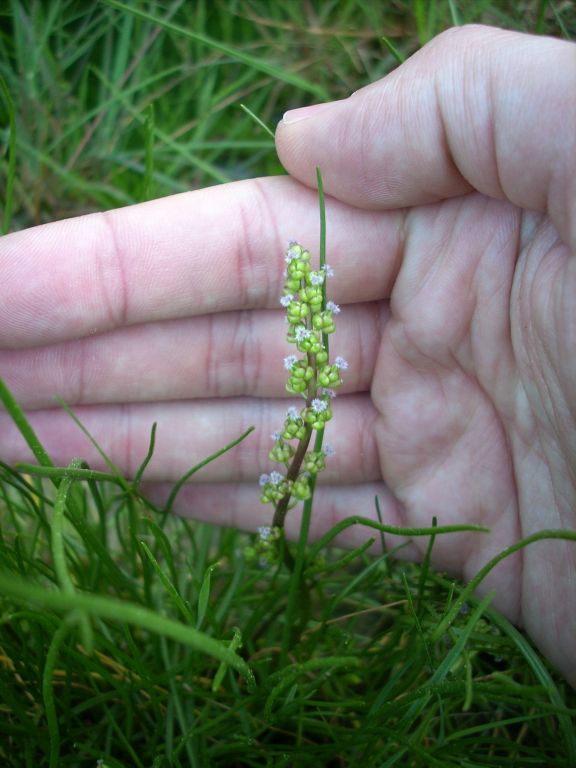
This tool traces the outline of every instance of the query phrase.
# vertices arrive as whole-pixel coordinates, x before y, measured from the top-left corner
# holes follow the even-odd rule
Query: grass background
[[[138,494],[139,477],[129,483],[114,472],[95,474],[83,465],[57,469],[36,445],[40,474],[0,465],[0,762],[7,766],[358,766],[576,766],[576,694],[549,668],[522,634],[458,583],[424,567],[400,565],[389,552],[378,558],[317,547],[307,552],[306,581],[296,583],[282,568],[263,571],[242,556],[249,538],[231,530],[190,523],[157,510]],[[576,35],[576,12],[573,2],[346,0],[273,3],[256,0],[156,1],[7,0],[0,7],[0,199],[3,231],[236,179],[282,173],[269,136],[241,107],[242,103],[272,129],[286,109],[342,96],[384,75],[441,30],[458,23],[480,22],[571,39]],[[26,419],[4,389],[3,402],[32,442]]]

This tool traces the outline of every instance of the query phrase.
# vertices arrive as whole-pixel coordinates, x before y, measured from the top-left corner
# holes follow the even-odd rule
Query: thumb
[[[576,242],[576,44],[475,25],[445,31],[388,76],[360,90],[347,99],[287,112],[277,128],[276,143],[280,160],[291,175],[309,186],[315,186],[315,167],[319,165],[328,195],[362,208],[383,209],[428,203],[476,190],[489,196],[507,199],[521,207],[541,211],[548,210],[561,234]]]

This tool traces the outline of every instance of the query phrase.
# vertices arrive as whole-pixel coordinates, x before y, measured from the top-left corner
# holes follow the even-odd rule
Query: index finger
[[[282,291],[284,263],[283,253],[289,240],[297,240],[314,253],[319,230],[317,193],[283,176],[234,183],[177,195],[105,213],[98,213],[40,226],[5,236],[0,243],[0,348],[18,348],[43,345],[105,332],[126,325],[222,311],[277,306]],[[338,268],[331,288],[334,299],[343,303],[374,300],[389,294],[400,246],[401,214],[360,211],[336,200],[327,200],[328,239],[328,262]],[[370,259],[370,280],[365,280],[365,260]]]

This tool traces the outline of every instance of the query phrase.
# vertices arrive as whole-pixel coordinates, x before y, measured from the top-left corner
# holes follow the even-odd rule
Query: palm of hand
[[[574,402],[576,371],[570,349],[576,326],[574,261],[547,218],[520,211],[509,204],[472,194],[411,212],[406,219],[402,261],[390,300],[391,316],[382,336],[371,393],[380,417],[376,429],[383,479],[400,503],[406,525],[429,525],[434,514],[442,524],[471,522],[488,526],[492,533],[439,537],[434,547],[437,564],[470,577],[494,555],[520,538],[544,528],[575,528],[575,425],[569,402]],[[571,586],[576,578],[576,556],[571,543],[540,541],[502,562],[485,581],[484,589],[498,586],[495,602],[511,619],[523,623],[552,660],[567,672],[574,661],[574,623],[576,596]]]
[[[574,528],[574,417],[567,403],[574,402],[575,369],[569,346],[575,330],[575,266],[549,220],[474,193],[400,214],[364,212],[333,200],[328,230],[337,247],[329,249],[336,274],[333,299],[349,304],[342,316],[344,353],[352,361],[347,390],[360,393],[336,402],[335,421],[343,436],[315,508],[316,533],[355,506],[368,515],[376,492],[385,500],[385,521],[412,526],[471,522],[490,527],[491,534],[460,534],[437,538],[434,550],[435,565],[470,577],[495,554],[525,535],[546,528]],[[101,293],[89,283],[69,313],[84,320],[83,329],[28,312],[15,289],[14,324],[42,345],[50,331],[53,345],[1,352],[0,367],[12,376],[18,398],[35,411],[33,421],[50,454],[61,465],[87,450],[74,424],[50,404],[56,391],[75,408],[82,420],[124,472],[132,473],[145,454],[151,422],[159,421],[159,437],[150,480],[173,478],[256,422],[258,436],[239,454],[230,453],[205,469],[200,482],[181,491],[179,510],[206,519],[250,528],[269,520],[258,501],[257,474],[267,470],[268,433],[277,428],[285,406],[280,398],[285,384],[277,341],[283,327],[279,310],[246,312],[250,304],[276,306],[282,263],[269,257],[279,249],[276,235],[266,235],[248,260],[259,295],[238,295],[237,285],[215,280],[203,261],[191,261],[173,231],[173,221],[194,219],[200,201],[217,217],[222,197],[242,210],[258,211],[258,201],[266,201],[275,233],[297,220],[305,243],[311,242],[317,224],[316,195],[287,179],[268,179],[166,200],[115,213],[118,253],[130,273],[141,262],[138,241],[160,242],[170,266],[155,283],[134,276],[130,286],[139,297],[132,323],[148,319],[147,324],[90,337],[89,328],[106,323],[105,309],[91,299]],[[494,602],[513,620],[524,623],[543,651],[569,677],[574,664],[575,563],[572,543],[540,541],[500,564],[483,584],[498,591]],[[97,246],[80,261],[74,246],[66,263],[70,275],[109,250],[109,228],[92,219],[76,224],[78,243],[95,227]],[[363,365],[350,340],[364,333],[377,297],[387,321],[369,344]],[[233,229],[222,237],[238,249],[213,247],[222,263],[242,270],[242,235]],[[6,418],[0,419],[0,448],[10,460],[27,459]],[[195,288],[193,303],[184,290],[182,304],[158,302],[155,294],[170,295],[171,283]],[[43,268],[38,289],[42,297],[58,286],[58,274]],[[25,254],[38,232],[14,234],[11,246]],[[49,245],[63,240],[55,235],[43,241],[46,266],[63,261]],[[224,303],[225,313],[186,318],[191,302],[198,313],[213,311],[214,294]],[[155,324],[158,305],[181,319]],[[362,430],[368,431],[365,456],[355,450]],[[60,337],[71,330],[87,337],[68,343]],[[394,223],[403,219],[402,235],[394,248]],[[159,358],[150,367],[151,344]],[[380,263],[374,255],[382,242]],[[411,548],[426,546],[417,538]],[[369,279],[372,266],[380,277]],[[189,350],[182,356],[183,337]]]

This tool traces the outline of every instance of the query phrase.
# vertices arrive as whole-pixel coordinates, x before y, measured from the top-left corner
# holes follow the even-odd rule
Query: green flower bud
[[[300,440],[304,438],[306,430],[303,419],[299,418],[295,420],[287,419],[284,426],[284,430],[281,435],[285,440],[296,439]]]
[[[317,452],[310,452],[306,454],[304,461],[305,465],[305,469],[312,474],[317,474],[325,469],[325,454],[321,451]]]
[[[287,275],[289,279],[295,279],[300,280],[304,279],[310,270],[309,265],[304,261],[300,259],[292,259],[289,263],[287,269]]]
[[[312,321],[313,328],[318,331],[329,334],[335,332],[335,325],[333,319],[333,314],[328,309],[313,316]]]
[[[322,292],[321,288],[314,286],[308,286],[300,289],[299,296],[301,302],[308,304],[313,312],[317,311],[321,308],[322,302]]]
[[[298,279],[287,278],[285,282],[284,289],[287,294],[291,294],[299,290],[300,286],[300,280]]]
[[[302,394],[307,390],[308,384],[306,381],[300,380],[295,380],[290,377],[286,385],[286,389],[289,393],[296,394]]]
[[[305,360],[301,360],[292,366],[291,371],[291,378],[298,380],[302,380],[308,382],[313,378],[314,374],[314,370],[311,365],[310,367]]]
[[[282,530],[278,527],[271,527],[269,537],[270,541],[278,541],[281,539],[282,535]]]
[[[277,503],[289,493],[292,485],[287,481],[277,486],[274,486],[270,484],[263,487],[260,498],[262,503]]]
[[[292,490],[293,495],[300,500],[305,500],[310,498],[311,493],[307,477],[301,476],[294,482]]]
[[[246,546],[243,551],[244,558],[246,562],[253,562],[256,558],[257,552],[256,554],[256,549],[252,546]]]
[[[294,448],[290,445],[281,441],[279,441],[272,449],[269,453],[268,456],[271,461],[275,461],[281,463],[287,463],[291,459],[295,452]]]
[[[307,424],[312,424],[314,429],[319,429],[328,421],[332,418],[332,411],[330,407],[330,399],[327,397],[313,398],[310,406],[304,409],[302,413],[302,417]]]
[[[291,491],[292,482],[287,480],[281,473],[274,471],[267,475],[262,475],[260,479],[261,490],[261,494],[260,498],[263,503],[277,503]]]
[[[325,277],[325,273],[322,271],[308,271],[305,278],[306,284],[309,286],[320,286],[324,283]]]
[[[316,354],[323,350],[323,346],[320,334],[311,331],[307,331],[308,335],[297,341],[295,333],[295,338],[297,349],[302,352],[309,352],[312,354]]]
[[[310,425],[316,430],[323,428],[326,422],[328,422],[332,417],[333,413],[331,409],[329,408],[320,413],[316,412],[311,408],[305,410],[304,417],[305,422]]]
[[[304,262],[309,262],[311,258],[310,252],[304,249],[300,244],[292,241],[289,245],[288,250],[286,256],[286,260],[288,263],[293,260],[301,260]]]
[[[323,387],[335,387],[340,385],[342,381],[338,367],[334,365],[324,365],[318,374],[318,383]]]
[[[289,324],[295,325],[299,324],[308,317],[309,310],[305,303],[298,301],[291,301],[287,308],[287,316]]]

